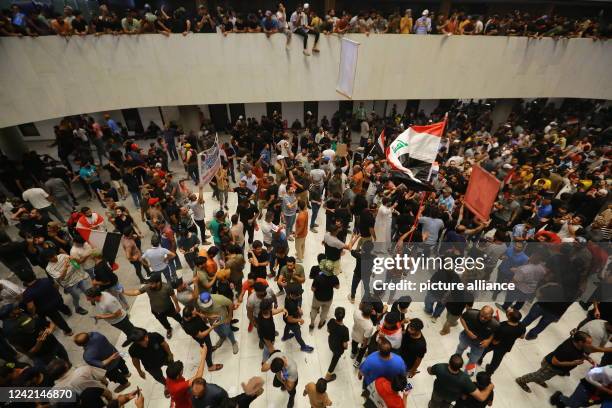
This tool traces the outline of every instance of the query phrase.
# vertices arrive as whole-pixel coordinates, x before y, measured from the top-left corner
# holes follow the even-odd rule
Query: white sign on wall
[[[350,99],[352,99],[354,85],[356,73],[359,43],[346,38],[342,38],[338,80],[336,90],[339,93]]]

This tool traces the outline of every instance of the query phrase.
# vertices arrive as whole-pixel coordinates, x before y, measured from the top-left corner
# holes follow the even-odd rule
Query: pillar
[[[201,116],[199,107],[195,105],[187,105],[178,107],[179,115],[179,119],[178,123],[182,126],[183,130],[187,133],[191,130],[195,131],[199,131],[201,124]]]
[[[495,102],[495,106],[491,114],[492,126],[493,131],[497,130],[500,125],[504,124],[510,115],[516,103],[521,101],[518,99],[499,99]]]
[[[21,160],[23,154],[29,150],[26,145],[23,137],[20,131],[16,126],[9,127],[0,129],[0,149],[9,159],[16,160]]]

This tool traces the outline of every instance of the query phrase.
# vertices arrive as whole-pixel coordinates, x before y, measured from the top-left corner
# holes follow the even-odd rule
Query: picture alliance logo
[[[485,256],[473,257],[430,256],[420,255],[415,257],[407,254],[398,254],[393,257],[374,257],[372,269],[373,274],[378,275],[388,271],[405,271],[412,275],[421,270],[440,270],[438,269],[453,270],[458,274],[462,274],[466,271],[471,270],[481,271],[485,268]]]

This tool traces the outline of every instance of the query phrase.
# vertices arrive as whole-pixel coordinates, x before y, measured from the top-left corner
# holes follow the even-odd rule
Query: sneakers
[[[432,323],[436,323],[437,321],[437,317],[433,316],[431,316],[431,321]]]
[[[350,294],[347,297],[347,298],[351,304],[354,304],[355,300]]]
[[[497,308],[503,311],[507,311],[506,310],[501,303],[497,303],[496,301],[495,305]]]
[[[288,334],[287,336],[283,336],[281,337],[281,341],[285,342],[286,341],[294,337],[294,334],[292,333]]]
[[[312,353],[310,352],[314,351],[314,348],[308,345],[305,345],[299,348],[303,352]]]
[[[171,339],[173,334],[173,333],[172,329],[168,330],[167,329],[166,337],[167,339]]]
[[[313,331],[315,326],[314,324],[310,324],[309,327],[308,325],[309,331]]]
[[[526,336],[525,335],[525,340],[534,340],[539,336],[531,334],[531,332],[528,332]]]
[[[356,359],[353,363],[353,367],[355,368],[359,368],[360,366],[360,361],[359,363]]]
[[[325,326],[326,320],[322,321],[320,321],[317,327],[319,328],[317,329],[321,329]]]
[[[249,333],[252,332],[253,328],[254,327],[252,322],[250,322],[248,326],[248,329],[247,329]]]
[[[234,355],[239,353],[239,347],[237,342],[233,342],[235,343],[232,343],[232,347],[233,353]]]
[[[304,48],[303,53],[305,56],[309,56],[311,55],[309,51],[305,49]]]
[[[318,230],[315,228],[310,228],[310,231],[313,233],[318,233]]]
[[[332,382],[335,380],[336,380],[337,376],[335,373],[333,374],[331,374],[328,378],[326,375],[325,379],[327,383]]]
[[[75,308],[75,312],[81,315],[87,315],[88,313],[88,311],[81,307],[80,307],[76,309]]]
[[[566,406],[560,401],[560,397],[563,395],[561,391],[556,391],[556,392],[552,394],[549,400],[550,404],[558,408],[562,408]]]

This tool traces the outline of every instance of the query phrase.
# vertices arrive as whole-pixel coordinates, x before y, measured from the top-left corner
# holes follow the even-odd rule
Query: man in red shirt
[[[384,377],[380,377],[371,383],[368,387],[369,395],[364,405],[367,408],[384,406],[388,408],[405,408],[409,391],[407,384],[407,378],[403,375],[399,375],[390,379],[390,380]]]
[[[201,348],[199,365],[195,374],[191,379],[187,380],[183,377],[183,363],[180,361],[176,361],[169,364],[166,369],[166,389],[173,403],[175,408],[192,408],[190,389],[191,385],[194,380],[203,376],[207,351],[205,343]]]

